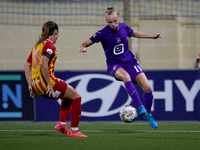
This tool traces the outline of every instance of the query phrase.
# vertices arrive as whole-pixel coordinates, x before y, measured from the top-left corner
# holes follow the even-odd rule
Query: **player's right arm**
[[[96,32],[93,36],[83,43],[82,43],[80,47],[79,52],[83,52],[81,53],[86,52],[87,52],[87,47],[91,46],[92,44],[97,43],[103,39],[104,35],[104,34],[101,29],[100,31]]]
[[[29,56],[25,65],[25,75],[28,85],[28,89],[30,93],[30,97],[34,98],[36,95],[33,90],[32,87],[32,83],[31,79],[32,75],[32,52]]]
[[[32,64],[28,62],[26,62],[25,67],[25,76],[29,87],[30,85],[31,87],[31,83],[32,69]]]
[[[32,64],[28,62],[26,62],[25,67],[25,75],[28,85],[28,89],[30,93],[30,97],[34,98],[35,97],[32,87],[31,77],[32,75]]]
[[[89,40],[88,38],[88,40],[81,44],[80,49],[79,47],[79,52],[87,52],[87,47],[91,46],[93,43],[90,38]]]

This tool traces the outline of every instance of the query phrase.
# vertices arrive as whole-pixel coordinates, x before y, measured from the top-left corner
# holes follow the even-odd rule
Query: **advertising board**
[[[162,70],[150,71],[146,70],[145,73],[151,85],[154,96],[154,102],[152,108],[152,114],[156,120],[165,121],[177,121],[200,120],[200,70]],[[82,97],[82,114],[81,121],[120,121],[119,114],[120,109],[125,105],[129,104],[135,106],[134,102],[132,100],[127,93],[123,82],[117,81],[112,77],[105,71],[66,71],[62,72],[56,72],[56,76],[64,80],[69,84],[73,86],[76,90]],[[61,100],[50,100],[40,97],[38,97],[36,101],[36,121],[57,121],[59,116],[59,109]],[[143,102],[142,97],[143,92],[141,88],[136,84],[135,85],[139,93],[140,97]],[[144,120],[142,117],[138,117],[137,121]],[[68,120],[71,118],[69,116]]]
[[[25,77],[24,72],[20,71],[19,72],[15,72],[11,71],[13,72],[0,72],[0,121],[33,121],[34,119],[34,100],[29,96],[28,85],[27,85]]]

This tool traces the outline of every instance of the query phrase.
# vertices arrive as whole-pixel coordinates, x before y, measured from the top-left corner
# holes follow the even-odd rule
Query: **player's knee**
[[[125,76],[124,74],[122,78],[124,82],[127,82],[131,80],[130,76],[128,75],[130,74],[125,74]]]
[[[81,100],[81,96],[76,92],[72,95],[72,100],[80,98]]]
[[[146,86],[143,88],[143,89],[145,93],[150,93],[152,90],[150,85]]]

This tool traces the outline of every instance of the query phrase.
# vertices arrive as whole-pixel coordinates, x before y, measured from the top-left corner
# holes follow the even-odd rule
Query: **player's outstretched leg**
[[[68,133],[68,129],[66,125],[67,124],[61,124],[60,121],[56,124],[55,129],[56,130],[64,134],[67,134]]]
[[[137,107],[139,107],[143,104],[142,103],[139,96],[138,92],[132,82],[133,81],[129,81],[124,83],[127,91],[130,96],[133,100]]]
[[[143,115],[147,114],[147,112],[144,106],[142,104],[139,108],[138,106],[139,114],[139,116],[145,116]]]
[[[144,117],[147,121],[148,120],[151,127],[156,129],[158,126],[158,125],[151,114],[152,113],[146,113]]]

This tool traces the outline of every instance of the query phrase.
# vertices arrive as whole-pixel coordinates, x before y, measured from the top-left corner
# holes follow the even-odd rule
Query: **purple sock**
[[[143,104],[142,103],[140,99],[139,95],[135,87],[132,82],[133,81],[129,81],[124,83],[127,91],[130,96],[133,100],[137,106],[138,107],[139,107]]]
[[[153,101],[153,96],[152,92],[148,93],[145,93],[144,91],[143,96],[144,104],[146,109],[148,113],[151,113],[151,109]]]

